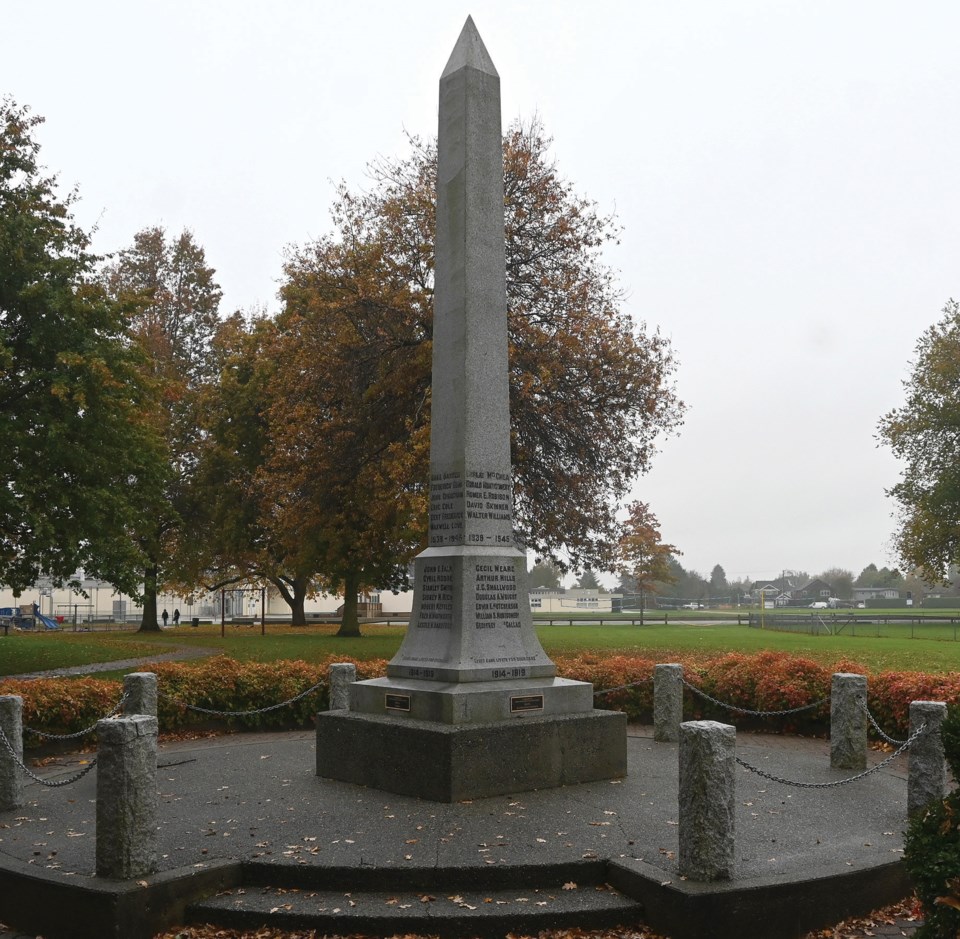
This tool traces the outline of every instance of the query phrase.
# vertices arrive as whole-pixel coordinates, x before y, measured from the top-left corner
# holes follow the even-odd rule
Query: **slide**
[[[50,618],[40,613],[38,606],[34,603],[34,617],[48,630],[57,630],[60,628],[57,622]]]

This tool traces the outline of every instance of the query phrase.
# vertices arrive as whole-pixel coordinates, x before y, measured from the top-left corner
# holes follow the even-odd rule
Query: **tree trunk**
[[[298,575],[288,582],[279,579],[269,578],[270,582],[275,586],[283,599],[291,607],[291,621],[293,626],[306,626],[305,601],[309,578],[303,575]]]
[[[337,634],[338,637],[361,637],[358,614],[358,600],[359,578],[354,572],[350,572],[345,578],[343,611],[340,627]]]
[[[139,632],[160,631],[157,615],[157,586],[159,569],[157,563],[145,569],[144,588],[144,597],[143,612]]]

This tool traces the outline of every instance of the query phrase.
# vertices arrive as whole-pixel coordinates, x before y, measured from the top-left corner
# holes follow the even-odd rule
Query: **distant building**
[[[609,612],[613,611],[613,601],[622,599],[622,595],[602,592],[596,589],[573,588],[568,590],[560,588],[532,588],[529,593],[531,611],[536,612],[545,612],[563,614],[590,611]]]
[[[833,594],[831,585],[822,579],[814,579],[803,587],[796,591],[792,592],[793,599],[798,601],[802,604],[812,602],[829,601]]]
[[[861,587],[855,586],[853,590],[854,602],[865,602],[869,600],[886,599],[895,600],[900,599],[901,593],[898,588],[886,587]]]

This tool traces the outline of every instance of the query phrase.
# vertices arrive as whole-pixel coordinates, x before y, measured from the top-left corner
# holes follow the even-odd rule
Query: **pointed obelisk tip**
[[[454,49],[442,74],[441,79],[465,67],[471,67],[487,73],[498,78],[498,73],[473,21],[471,16],[468,16]]]

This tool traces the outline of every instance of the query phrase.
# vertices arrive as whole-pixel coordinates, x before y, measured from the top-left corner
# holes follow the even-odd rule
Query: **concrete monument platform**
[[[531,934],[549,926],[646,925],[673,939],[791,939],[901,898],[910,888],[901,860],[906,819],[906,762],[904,758],[856,784],[828,790],[797,790],[736,769],[736,842],[732,880],[705,885],[678,876],[678,746],[652,740],[652,728],[630,726],[627,744],[630,775],[617,779],[444,804],[315,777],[312,732],[246,734],[160,745],[157,872],[131,882],[95,878],[95,771],[67,788],[47,789],[28,779],[22,808],[0,812],[0,922],[49,939],[147,939],[163,928],[185,922],[317,929],[318,934],[392,935],[408,931],[445,936]],[[771,773],[810,782],[844,779],[850,771],[830,769],[827,741],[746,733],[737,736],[738,755]],[[86,755],[62,757],[36,771],[51,780],[72,775]],[[870,752],[871,765],[884,756]]]
[[[623,776],[627,768],[623,715],[594,710],[591,685],[556,678],[556,668],[539,643],[530,615],[526,553],[515,541],[510,431],[503,170],[499,76],[472,20],[468,18],[440,79],[431,417],[429,544],[415,560],[413,605],[408,631],[384,678],[351,685],[348,709],[321,715],[317,728],[318,775],[445,802]]]

